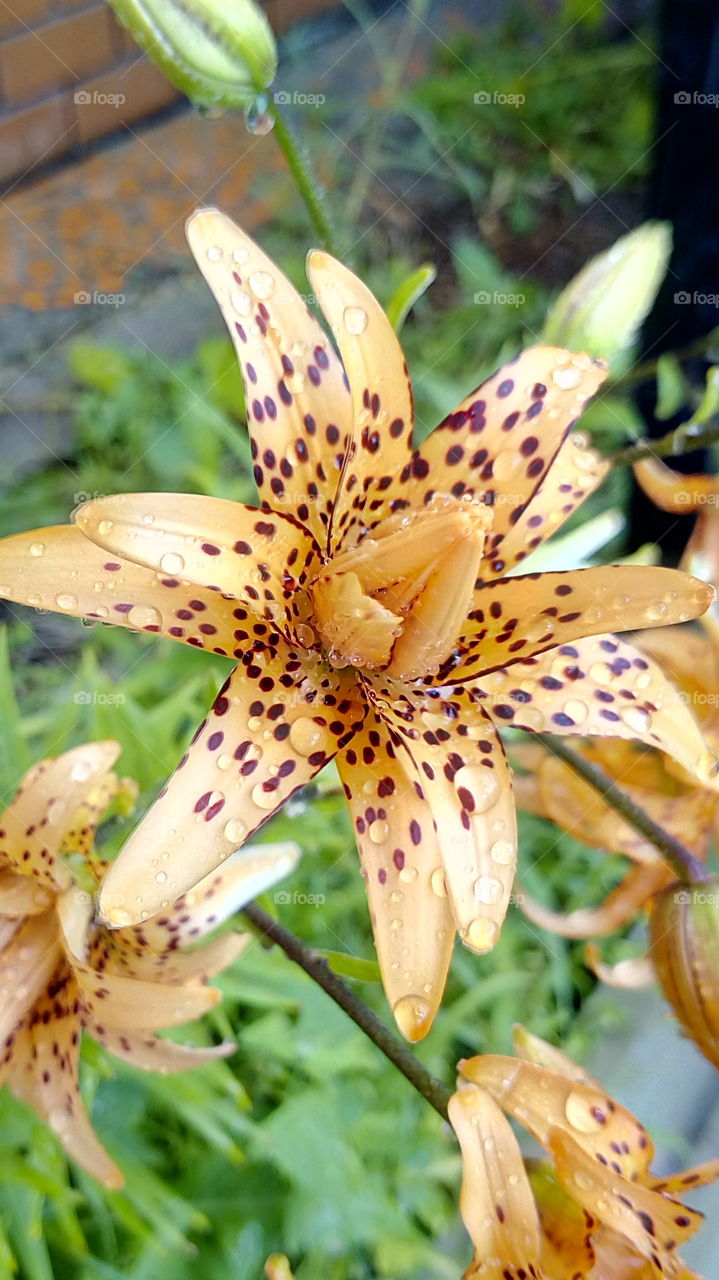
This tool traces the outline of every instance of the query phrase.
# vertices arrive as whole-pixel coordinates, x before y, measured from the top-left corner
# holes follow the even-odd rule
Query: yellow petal
[[[581,432],[572,432],[561,446],[552,464],[525,508],[521,510],[501,543],[492,565],[494,571],[503,573],[524,560],[539,546],[562,526],[576,508],[599,487],[610,469],[610,463],[589,445],[587,436]]]
[[[703,1215],[636,1182],[631,1181],[593,1159],[588,1149],[567,1132],[557,1129],[550,1132],[548,1145],[555,1161],[557,1176],[572,1197],[604,1224],[627,1238],[636,1249],[653,1263],[656,1280],[664,1280],[665,1276],[675,1277],[681,1264],[675,1253],[676,1247],[686,1241],[700,1227]]]
[[[104,1045],[107,1050],[130,1065],[145,1070],[166,1074],[194,1068],[206,1062],[230,1056],[237,1048],[232,1041],[209,1047],[199,1047],[180,1044],[154,1035],[129,1034],[124,1030],[100,1025],[93,1020],[89,1020],[86,1029],[89,1035]]]
[[[530,1184],[539,1215],[542,1243],[542,1260],[544,1271],[555,1280],[601,1280],[601,1276],[593,1270],[595,1255],[593,1246],[594,1222],[556,1180],[551,1165],[544,1161],[527,1160]],[[614,1280],[629,1280],[618,1271]]]
[[[635,990],[653,985],[656,980],[656,975],[651,960],[648,956],[629,958],[612,965],[603,962],[599,948],[594,944],[587,944],[584,956],[585,963],[598,979],[607,985],[622,989]]]
[[[516,818],[509,767],[501,742],[488,717],[475,714],[463,689],[448,691],[452,696],[441,700],[389,681],[384,687],[376,677],[372,698],[379,714],[400,742],[399,758],[409,757],[408,774],[419,780],[414,788],[420,800],[426,800],[432,819],[431,828],[412,814],[410,840],[415,849],[425,840],[438,841],[452,913],[463,942],[472,949],[484,954],[496,944],[508,905],[516,864]]]
[[[298,609],[294,596],[320,564],[309,534],[284,516],[201,494],[122,494],[85,503],[75,514],[75,523],[85,535],[112,555],[141,565],[180,584],[173,590],[177,604],[191,610],[195,587],[223,595],[225,616],[245,622],[250,614],[250,623],[242,638],[252,631],[253,617],[272,622],[285,632],[291,631]],[[201,622],[199,629],[211,647],[213,631]],[[151,524],[143,517],[152,513]]]
[[[78,1069],[81,1023],[73,1011],[79,992],[70,974],[67,970],[63,977],[36,1004],[27,1043],[27,1070],[15,1072],[10,1082],[11,1089],[46,1120],[67,1152],[85,1169],[110,1189],[118,1189],[125,1181],[120,1171],[99,1142],[84,1108],[79,1091]]]
[[[248,422],[255,459],[255,476],[262,499],[301,521],[324,548],[340,469],[352,423],[351,401],[339,359],[300,295],[285,276],[250,237],[218,210],[200,208],[187,223],[187,236],[193,254],[222,311],[243,371]]]
[[[635,867],[628,871],[621,883],[609,893],[603,903],[595,908],[581,908],[568,913],[554,912],[523,892],[520,903],[523,913],[538,927],[567,938],[579,939],[594,937],[605,937],[615,932],[635,917],[657,891],[670,881],[672,873],[662,862],[651,865]]]
[[[250,653],[225,684],[177,770],[107,872],[100,891],[99,906],[103,919],[112,926],[136,924],[162,910],[179,895],[194,886],[229,856],[299,788],[307,783],[349,738],[364,716],[351,675],[327,672],[321,665],[300,664],[298,655],[279,639],[276,647],[266,653]],[[284,861],[272,871],[249,860],[247,867],[249,892],[266,887],[290,868]]]
[[[413,457],[406,487],[414,506],[421,506],[430,492],[474,495],[493,507],[494,523],[487,554],[490,565],[499,560],[503,566],[491,572],[502,573],[511,561],[502,544],[541,485],[561,445],[586,403],[606,378],[606,366],[590,358],[558,348],[539,346],[527,349],[467,397],[430,436]],[[577,467],[562,461],[567,483],[574,481]]]
[[[555,1130],[566,1132],[603,1168],[612,1169],[626,1178],[643,1177],[649,1168],[653,1154],[651,1141],[641,1125],[632,1114],[606,1095],[601,1089],[567,1077],[564,1071],[557,1073],[532,1063],[498,1055],[484,1055],[459,1063],[462,1077],[488,1090],[498,1104],[527,1129],[546,1150],[550,1150],[550,1137]]]
[[[98,973],[89,965],[82,965],[76,962],[73,966],[73,972],[89,1015],[102,1025],[133,1030],[152,1030],[180,1025],[202,1016],[220,1001],[221,994],[217,988],[200,985],[171,985],[155,981],[149,982],[106,972]]]
[[[0,596],[19,603],[77,617],[84,617],[146,633],[160,635],[228,656],[241,656],[247,646],[238,648],[234,633],[238,625],[227,603],[220,595],[203,588],[183,589],[177,578],[152,571],[127,561],[118,561],[73,526],[55,526],[0,540]],[[75,576],[70,579],[70,565]]]
[[[525,1275],[543,1276],[539,1270],[540,1242],[539,1223],[536,1208],[518,1144],[510,1126],[493,1100],[484,1090],[470,1087],[461,1089],[450,1098],[448,1109],[450,1120],[461,1146],[463,1171],[460,1212],[475,1249],[475,1265],[469,1269],[465,1279],[514,1280],[522,1267]]]
[[[19,926],[0,954],[0,990],[4,994],[0,1010],[0,1044],[12,1034],[51,980],[62,958],[58,930],[51,910],[44,914],[31,916]]]
[[[602,1087],[585,1069],[575,1062],[564,1052],[530,1031],[520,1024],[515,1024],[513,1031],[513,1044],[517,1057],[523,1060],[548,1069],[569,1079],[598,1089]]]
[[[72,825],[76,811],[83,803],[85,798],[114,762],[121,749],[117,742],[109,740],[101,743],[89,743],[71,750],[58,757],[40,761],[25,777],[15,797],[2,816],[3,838],[0,850],[8,867],[23,876],[32,877],[36,884],[53,893],[71,881],[71,872],[57,857],[65,832]]]
[[[719,1159],[714,1159],[691,1168],[668,1176],[648,1180],[647,1185],[653,1190],[673,1196],[682,1196],[697,1187],[713,1184],[719,1177]]]
[[[49,889],[37,883],[33,879],[7,871],[0,871],[0,913],[5,916],[21,917],[42,913],[52,901],[52,894]]]
[[[655,625],[658,621],[677,622],[696,617],[705,611],[714,597],[713,587],[670,568],[627,565],[608,565],[589,569],[528,575],[482,582],[475,592],[467,627],[457,641],[462,660],[451,668],[451,680],[479,678],[483,673],[538,654],[551,647],[612,630],[626,630]]]
[[[499,721],[530,731],[545,730],[552,733],[608,736],[626,739],[638,739],[670,755],[702,782],[716,784],[716,764],[684,699],[656,665],[633,646],[613,635],[587,638],[549,650],[530,662],[521,661],[482,677],[472,697]]]
[[[689,514],[698,508],[703,510],[709,500],[719,498],[719,477],[700,474],[691,475],[674,471],[659,458],[647,456],[633,465],[634,476],[646,495],[663,510],[677,514]]]
[[[397,475],[409,461],[409,443],[413,421],[412,393],[402,349],[390,322],[370,291],[353,273],[325,252],[315,251],[308,255],[308,276],[337,343],[349,381],[352,399],[353,426],[332,519],[332,546],[357,540],[361,533],[376,526],[393,508],[392,501],[398,496]]]
[[[442,998],[455,935],[454,923],[446,893],[439,840],[427,800],[418,796],[416,788],[424,780],[387,726],[371,710],[362,728],[336,759],[351,813],[363,869],[378,956],[386,995],[403,1035],[410,1041],[418,1041],[428,1033]],[[423,833],[419,843],[415,837],[418,825]]]

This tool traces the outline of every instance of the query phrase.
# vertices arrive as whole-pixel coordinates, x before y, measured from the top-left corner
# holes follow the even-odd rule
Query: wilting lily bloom
[[[221,993],[206,980],[234,961],[251,936],[227,932],[199,948],[185,950],[246,901],[289,870],[298,856],[294,846],[264,846],[236,856],[177,902],[166,901],[163,914],[134,927],[113,931],[93,920],[93,897],[79,885],[96,883],[104,865],[94,857],[94,831],[109,803],[135,784],[119,780],[110,768],[120,752],[119,744],[108,741],[88,744],[33,766],[0,821],[0,1081],[49,1123],[69,1154],[110,1188],[122,1185],[122,1175],[95,1135],[80,1097],[78,1076],[80,1041],[83,1030],[131,1065],[165,1073],[185,1069],[233,1051],[232,1043],[197,1049],[157,1037],[156,1029],[179,1025],[199,1017],[219,1001]],[[161,859],[154,866],[158,883],[167,880]],[[79,880],[71,868],[82,865]]]
[[[624,879],[599,907],[580,909],[568,914],[551,911],[523,892],[521,909],[539,926],[571,938],[605,937],[626,924],[674,879],[674,874],[651,844],[604,801],[598,793],[565,764],[534,743],[516,745],[515,760],[530,772],[513,780],[518,805],[552,821],[587,845],[627,856],[634,864]],[[686,772],[669,756],[635,743],[604,741],[583,743],[580,749],[585,758],[599,765],[634,801],[701,860],[705,858],[711,837],[719,835],[719,794],[715,785]],[[701,627],[669,627],[645,631],[636,645],[661,668],[677,689],[683,702],[695,712],[705,739],[715,750],[719,745],[719,617],[713,604],[701,620]],[[719,478],[710,476],[684,476],[652,457],[634,465],[636,477],[649,496],[664,509],[678,513],[698,512],[698,519],[680,566],[714,584],[719,580]],[[591,950],[589,963],[598,975],[619,985],[636,985],[642,978],[651,980],[651,965],[622,962],[615,972],[603,965],[595,948]]]
[[[699,1227],[703,1215],[683,1205],[678,1196],[719,1176],[719,1160],[661,1180],[650,1172],[654,1145],[641,1124],[564,1054],[521,1030],[516,1043],[517,1058],[489,1054],[459,1063],[460,1087],[449,1103],[449,1115],[462,1149],[463,1177],[460,1208],[476,1252],[464,1280],[668,1280],[698,1280],[675,1252]],[[547,1152],[552,1164],[523,1160],[517,1141],[503,1110],[520,1123]]]
[[[204,210],[189,220],[189,242],[225,317],[243,369],[260,508],[187,494],[120,495],[86,503],[76,512],[74,525],[19,535],[0,543],[0,585],[6,598],[161,635],[239,660],[174,775],[105,878],[99,904],[110,924],[130,924],[161,907],[153,860],[163,858],[172,895],[182,892],[211,871],[335,755],[356,829],[385,987],[399,1027],[413,1041],[427,1033],[443,991],[455,933],[480,954],[495,945],[508,904],[516,861],[515,812],[509,768],[497,728],[504,726],[638,738],[671,752],[684,767],[704,777],[713,766],[696,724],[658,668],[607,630],[687,620],[707,609],[713,589],[671,569],[623,566],[508,577],[601,481],[607,466],[571,427],[606,375],[599,361],[548,346],[529,349],[465,398],[420,447],[412,448],[412,391],[401,348],[379,304],[354,274],[322,251],[309,254],[308,274],[338,351],[287,279],[249,237],[216,210]]]

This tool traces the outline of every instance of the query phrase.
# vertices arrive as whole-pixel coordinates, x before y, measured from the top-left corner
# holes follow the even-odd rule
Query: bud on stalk
[[[663,993],[687,1034],[712,1064],[719,1070],[719,878],[713,878],[698,884],[683,886],[675,883],[658,896],[649,921],[651,956]]]
[[[258,5],[251,0],[109,0],[119,21],[171,82],[186,94],[195,105],[205,108],[249,108],[256,97],[273,81],[277,67],[277,51],[271,27]]]

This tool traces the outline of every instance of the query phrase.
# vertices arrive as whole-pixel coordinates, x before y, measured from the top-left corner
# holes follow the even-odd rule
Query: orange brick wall
[[[103,0],[0,0],[0,184],[14,183],[35,175],[48,163],[106,135],[133,124],[178,100],[180,95],[133,43]],[[338,0],[267,0],[263,5],[278,35],[293,22],[334,5]]]

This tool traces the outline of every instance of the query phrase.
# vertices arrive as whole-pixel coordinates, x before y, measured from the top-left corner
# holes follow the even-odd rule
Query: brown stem
[[[442,1117],[448,1119],[447,1109],[451,1091],[425,1068],[408,1048],[397,1038],[362,1000],[328,967],[327,962],[260,907],[252,903],[243,908],[242,914],[263,936],[276,945],[331,997]]]
[[[688,422],[681,425],[673,431],[658,439],[645,439],[626,447],[611,455],[610,460],[613,466],[629,465],[649,456],[663,458],[706,447],[719,441],[719,417],[715,416],[700,424]]]
[[[543,744],[545,748],[568,765],[603,797],[606,802],[651,843],[655,846],[676,874],[679,881],[688,884],[706,881],[709,877],[707,870],[698,858],[669,832],[658,824],[598,766],[590,762],[559,739],[543,733],[532,735]]]

